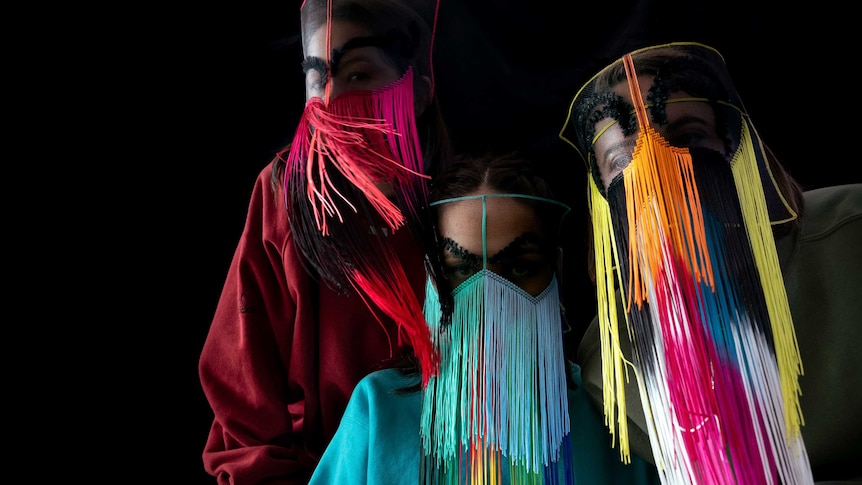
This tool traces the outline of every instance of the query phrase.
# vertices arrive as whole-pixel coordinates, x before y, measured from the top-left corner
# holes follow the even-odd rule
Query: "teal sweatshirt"
[[[418,483],[420,455],[420,421],[422,401],[422,393],[395,394],[395,390],[416,383],[416,378],[406,377],[392,368],[368,374],[355,388],[336,434],[323,455],[310,481],[310,485],[339,484],[409,485]],[[577,483],[581,485],[606,484],[619,484],[632,485],[660,483],[656,469],[640,458],[634,457],[631,464],[622,464],[618,448],[612,447],[612,439],[604,425],[602,415],[593,407],[581,385],[580,367],[570,362],[571,377],[577,388],[569,390],[568,399],[572,441],[572,455]]]

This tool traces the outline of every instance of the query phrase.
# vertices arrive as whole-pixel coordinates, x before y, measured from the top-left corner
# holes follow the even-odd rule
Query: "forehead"
[[[329,53],[334,49],[341,49],[345,43],[354,38],[361,37],[366,37],[372,35],[370,31],[359,24],[354,23],[338,19],[333,19],[331,28],[329,32],[331,40]],[[318,57],[325,60],[329,57],[326,49],[327,33],[327,28],[325,23],[313,32],[305,46],[304,53],[305,57]]]
[[[637,85],[644,103],[650,104],[650,89],[653,85],[656,77],[652,75],[639,75],[637,78]],[[628,81],[624,80],[614,86],[611,91],[622,98],[631,105],[632,102],[632,92]],[[691,95],[682,89],[674,89],[667,92],[667,100],[691,97]]]
[[[519,198],[505,197],[488,197],[448,202],[440,206],[438,226],[442,237],[452,239],[465,249],[475,254],[483,254],[483,200],[484,202],[484,228],[486,233],[488,254],[494,255],[518,237],[527,232],[540,233],[540,226],[533,207]]]
[[[689,117],[693,117],[704,120],[714,120],[715,114],[711,105],[703,100],[683,100],[691,97],[689,93],[681,90],[676,90],[668,93],[667,99],[663,109],[668,121]],[[650,75],[642,75],[637,77],[639,92],[644,103],[650,104],[648,96],[649,90],[653,86],[654,76]],[[613,92],[631,105],[632,103],[631,89],[628,82],[622,81],[612,88]],[[616,121],[609,117],[597,121],[596,128],[596,135],[603,134],[613,133],[617,136],[621,136],[619,125],[606,131],[602,131],[610,124]],[[654,123],[651,110],[647,110],[647,114]]]

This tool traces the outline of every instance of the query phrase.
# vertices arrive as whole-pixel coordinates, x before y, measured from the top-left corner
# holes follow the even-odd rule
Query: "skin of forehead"
[[[487,242],[489,258],[497,254],[524,233],[530,232],[541,234],[539,225],[533,208],[518,199],[509,197],[487,197]],[[440,208],[438,228],[442,237],[451,239],[464,249],[475,255],[483,256],[482,225],[483,199],[479,198],[446,203]],[[467,195],[479,195],[479,193]]]
[[[370,35],[369,31],[357,24],[341,20],[336,19],[332,21],[331,34],[330,50],[339,50],[348,40],[358,37],[365,37]],[[315,57],[326,60],[328,57],[326,49],[326,24],[319,27],[311,36],[303,54],[307,57]]]
[[[670,103],[665,108],[669,113],[669,118],[674,111],[681,112],[693,112],[698,114],[702,118],[715,120],[715,114],[710,106],[703,103],[684,103],[680,104]],[[649,89],[652,85],[654,76],[649,75],[638,76],[638,86],[641,93],[641,98],[644,103],[649,103],[647,98]],[[627,82],[621,82],[614,87],[612,91],[620,96],[626,101],[631,104],[632,102],[630,89]],[[670,99],[689,97],[688,94],[682,91],[670,92]],[[601,121],[597,127],[597,134],[607,125],[615,120],[606,119]],[[650,123],[654,125],[654,121],[650,118]]]
[[[691,114],[704,121],[712,124],[713,130],[716,124],[715,113],[710,105],[700,102],[693,102],[691,103],[671,103],[667,104],[665,109],[670,120],[676,120],[683,117],[686,114]],[[597,140],[594,141],[594,145],[599,146],[599,141],[602,140],[608,144],[608,138],[616,138],[620,140],[624,138],[621,129],[616,120],[609,118],[605,118],[596,125],[596,133],[601,133]],[[656,129],[661,127],[650,118],[649,122],[652,127]],[[670,97],[686,97],[684,93],[676,93]],[[721,144],[713,148],[721,151],[723,147]],[[607,130],[605,128],[612,123],[616,125]],[[630,101],[627,94],[624,99]],[[635,133],[629,137],[636,137]]]

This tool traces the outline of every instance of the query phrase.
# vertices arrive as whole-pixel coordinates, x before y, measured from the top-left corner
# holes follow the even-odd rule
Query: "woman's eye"
[[[470,276],[475,273],[475,269],[472,265],[468,264],[461,264],[453,267],[449,267],[447,272],[457,278],[465,278]]]
[[[628,156],[619,155],[614,157],[610,162],[609,167],[609,172],[614,173],[612,172],[620,171],[626,168],[631,162],[632,158],[630,155]]]
[[[365,72],[360,71],[358,72],[354,72],[350,73],[347,77],[347,81],[350,83],[365,81],[370,79],[370,75]]]
[[[599,163],[599,168],[603,175],[609,178],[623,170],[631,163],[634,149],[634,140],[628,141],[622,143],[610,150],[606,152],[598,159]]]
[[[701,131],[688,131],[686,132],[673,134],[668,137],[668,141],[672,146],[688,148],[691,147],[707,146],[704,142],[708,137],[708,135]]]
[[[541,271],[544,266],[544,262],[524,260],[517,261],[510,265],[506,272],[512,277],[509,279],[522,279],[531,277]]]

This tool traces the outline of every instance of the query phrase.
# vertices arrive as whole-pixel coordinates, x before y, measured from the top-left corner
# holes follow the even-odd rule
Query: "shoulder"
[[[281,188],[278,184],[274,184],[272,177],[275,161],[271,161],[260,170],[256,178],[249,205],[246,220],[246,231],[251,231],[253,237],[262,236],[264,240],[282,250],[290,236],[290,229]]]
[[[396,391],[412,383],[411,379],[404,376],[394,369],[374,371],[361,379],[354,390],[336,433],[323,454],[310,483],[315,484],[353,483],[400,484],[419,475],[418,460],[420,446],[418,433],[421,413],[421,392],[400,393]]]
[[[806,285],[813,281],[811,271],[825,275],[826,269],[823,263],[841,261],[847,270],[850,265],[855,269],[858,265],[852,264],[853,258],[862,256],[856,247],[862,235],[862,184],[848,184],[820,188],[803,192],[804,210],[800,217],[798,228],[790,234],[776,239],[776,247],[787,285],[801,284]]]
[[[383,369],[371,373],[362,378],[353,390],[348,407],[349,413],[355,416],[362,415],[373,421],[378,415],[392,419],[408,419],[415,414],[418,420],[419,411],[421,407],[421,392],[401,392],[401,390],[415,383],[416,379],[404,375],[395,369]]]
[[[806,207],[810,204],[821,204],[825,203],[829,204],[838,203],[845,206],[855,207],[858,210],[862,210],[862,183],[855,183],[851,184],[847,184],[823,187],[802,192],[806,202]]]
[[[806,239],[821,237],[828,233],[853,222],[862,221],[862,184],[847,184],[820,188],[804,192],[803,196],[805,201],[805,211],[803,216],[802,237]]]
[[[395,368],[387,368],[381,370],[373,371],[360,380],[354,392],[362,392],[371,395],[385,395],[392,394],[397,390],[414,384],[417,378],[405,375]]]

